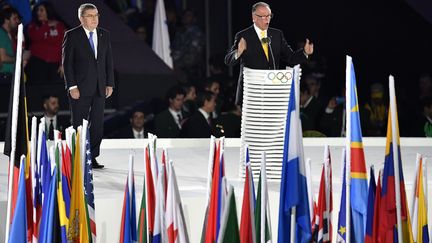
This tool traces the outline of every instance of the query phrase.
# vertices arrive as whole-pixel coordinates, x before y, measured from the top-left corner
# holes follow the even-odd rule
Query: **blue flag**
[[[57,191],[57,168],[55,168],[51,177],[49,189],[47,194],[45,194],[44,199],[41,219],[39,235],[39,242],[52,242],[53,238],[53,232],[54,222],[56,213],[55,210],[57,203],[57,197],[56,199]]]
[[[310,242],[312,236],[311,227],[311,222],[309,210],[307,186],[304,161],[302,152],[303,150],[301,125],[299,113],[299,108],[296,103],[296,95],[295,88],[297,84],[293,79],[288,109],[285,131],[284,147],[282,165],[282,172],[280,196],[278,238],[278,243],[286,242],[290,242],[291,214],[291,210],[294,206],[296,209],[295,236],[296,242]]]
[[[20,171],[18,189],[18,194],[13,218],[9,238],[9,242],[27,242],[27,217],[26,198],[26,194],[25,171],[25,158],[24,156],[21,158]]]

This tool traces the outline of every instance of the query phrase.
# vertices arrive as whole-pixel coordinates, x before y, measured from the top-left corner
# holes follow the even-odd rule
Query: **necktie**
[[[269,60],[268,49],[268,45],[267,43],[263,43],[262,41],[262,47],[266,56],[267,60]],[[265,38],[265,32],[263,31],[261,31],[261,39],[264,38]]]
[[[51,140],[55,139],[54,138],[54,126],[53,124],[54,120],[52,119],[50,119],[50,123],[48,131],[48,138]]]
[[[178,125],[180,129],[181,127],[181,123],[182,119],[181,114],[178,113],[177,115],[178,119]]]
[[[95,33],[91,31],[90,33],[89,31],[89,42],[94,53],[95,53],[95,47],[94,42],[92,36],[93,38],[93,33]]]
[[[210,127],[212,126],[212,121],[211,112],[210,115],[207,119],[207,121]]]

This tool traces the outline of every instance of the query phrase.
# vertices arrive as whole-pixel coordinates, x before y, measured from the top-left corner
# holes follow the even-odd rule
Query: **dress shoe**
[[[100,169],[104,168],[104,165],[98,163],[96,159],[92,159],[92,168],[95,169]]]

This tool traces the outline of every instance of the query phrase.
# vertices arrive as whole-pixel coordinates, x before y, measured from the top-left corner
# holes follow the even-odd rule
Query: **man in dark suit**
[[[145,132],[144,126],[145,122],[145,113],[139,110],[135,110],[132,114],[129,125],[119,130],[117,134],[117,138],[133,138],[137,139],[144,138],[146,137]]]
[[[218,136],[221,134],[216,134],[215,124],[213,119],[212,114],[216,107],[216,98],[215,94],[210,91],[205,90],[198,94],[197,99],[197,104],[199,108],[191,117],[186,120],[181,133],[181,137],[192,138],[208,138],[212,135]]]
[[[70,121],[69,116],[64,116],[58,115],[59,107],[59,98],[55,95],[47,95],[43,97],[43,103],[45,123],[46,125],[47,138],[51,140],[54,140],[54,130],[59,130],[62,134],[62,136],[64,139],[65,129],[70,126]]]
[[[103,135],[103,118],[104,114],[105,98],[110,97],[113,91],[114,83],[113,63],[109,32],[108,31],[98,27],[99,18],[99,14],[95,5],[89,3],[85,3],[80,6],[78,10],[78,15],[81,25],[66,32],[63,42],[63,53],[62,60],[64,68],[66,86],[69,96],[73,126],[76,128],[81,125],[83,119],[88,119],[90,126],[90,138],[93,168],[104,168],[96,160],[100,152],[100,145]]]
[[[178,138],[182,127],[182,123],[185,116],[182,112],[183,105],[185,96],[185,92],[183,88],[179,86],[175,86],[170,88],[167,95],[169,106],[167,109],[156,115],[155,120],[155,131],[156,135],[160,138]]]
[[[257,2],[252,7],[252,15],[253,25],[237,33],[233,45],[225,57],[225,64],[230,65],[234,65],[240,62],[240,71],[237,88],[236,99],[236,104],[241,106],[243,95],[243,68],[246,67],[254,69],[279,69],[280,60],[282,60],[291,65],[295,65],[306,61],[313,52],[313,45],[307,38],[303,49],[293,51],[287,43],[281,30],[269,28],[269,24],[272,17],[270,6],[266,3],[262,2]]]

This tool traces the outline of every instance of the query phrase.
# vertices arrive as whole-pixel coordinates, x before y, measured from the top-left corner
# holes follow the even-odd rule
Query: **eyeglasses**
[[[100,14],[94,14],[96,15],[89,14],[88,15],[84,15],[83,17],[88,18],[99,18],[100,16]]]
[[[256,14],[254,15],[262,19],[268,19],[266,18],[272,19],[274,16],[273,12],[272,14],[263,16],[261,15]]]

